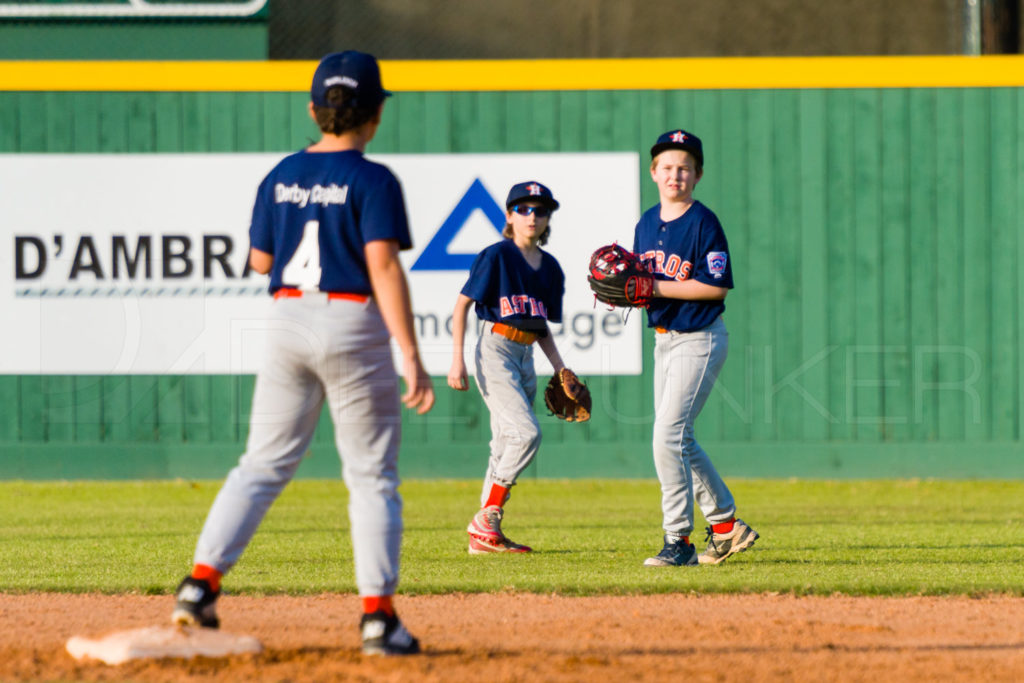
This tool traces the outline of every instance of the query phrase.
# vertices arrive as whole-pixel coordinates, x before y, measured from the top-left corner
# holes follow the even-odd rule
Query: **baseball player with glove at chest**
[[[216,608],[222,576],[236,564],[274,500],[291,480],[309,446],[326,399],[333,420],[344,480],[350,493],[349,510],[356,580],[364,611],[360,624],[364,654],[399,655],[419,653],[419,644],[397,617],[391,600],[397,586],[403,524],[397,467],[402,403],[422,414],[432,409],[435,394],[418,352],[407,282],[397,253],[412,246],[401,185],[389,169],[364,158],[363,151],[378,130],[387,93],[382,87],[377,62],[371,55],[349,51],[325,56],[314,73],[309,112],[323,133],[320,141],[282,160],[259,185],[252,218],[250,264],[258,273],[270,273],[271,309],[264,364],[257,376],[247,448],[214,500],[196,546],[193,570],[178,586],[172,620],[178,624],[218,628]],[[394,337],[401,350],[406,393],[401,396],[388,338]]]
[[[723,319],[724,301],[733,284],[727,239],[717,216],[692,195],[703,174],[703,149],[699,137],[680,129],[662,134],[651,149],[650,174],[658,189],[660,202],[644,213],[636,226],[632,253],[614,244],[597,250],[591,258],[590,286],[598,299],[612,305],[646,307],[649,327],[655,328],[653,459],[662,490],[664,540],[661,552],[645,560],[645,566],[687,566],[718,563],[752,546],[759,534],[737,517],[733,496],[695,437],[694,423],[704,405],[727,357],[728,335]],[[708,521],[706,550],[699,556],[689,538],[693,530],[694,499]]]
[[[481,507],[468,526],[470,554],[531,552],[531,548],[511,541],[501,530],[504,508],[518,477],[534,458],[541,443],[541,429],[532,407],[538,386],[533,361],[533,346],[535,342],[547,356],[555,373],[545,392],[545,403],[558,418],[585,422],[590,417],[591,401],[589,391],[563,363],[548,326],[548,321],[561,322],[565,275],[555,257],[539,248],[550,238],[550,214],[560,206],[547,187],[533,180],[513,185],[506,200],[506,223],[501,241],[484,249],[475,259],[467,281],[457,299],[453,315],[453,358],[447,384],[459,392],[469,389],[464,354],[464,342],[468,310],[471,304],[483,325],[475,353],[477,386],[490,412],[491,439],[490,456],[481,494]]]

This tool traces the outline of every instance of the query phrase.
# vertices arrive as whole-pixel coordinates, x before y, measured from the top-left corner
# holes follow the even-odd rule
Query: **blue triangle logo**
[[[463,227],[473,212],[478,209],[484,213],[499,235],[504,228],[506,219],[504,212],[483,185],[478,177],[471,185],[409,270],[431,271],[438,270],[469,270],[477,253],[449,253],[448,247]]]

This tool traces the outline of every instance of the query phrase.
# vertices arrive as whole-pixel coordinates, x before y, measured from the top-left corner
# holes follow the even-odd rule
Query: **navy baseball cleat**
[[[648,558],[644,562],[644,566],[658,567],[677,566],[696,566],[698,562],[695,546],[681,539],[672,542],[667,535],[664,540],[664,546],[657,556]]]
[[[410,655],[420,653],[419,641],[411,635],[396,615],[389,615],[382,611],[372,613],[363,615],[360,624],[362,640],[362,652],[367,655]]]
[[[735,553],[744,551],[753,545],[755,541],[759,538],[759,534],[740,519],[736,519],[732,531],[722,534],[714,533],[711,527],[706,528],[707,535],[705,539],[708,543],[706,550],[698,557],[700,564],[719,564]]]
[[[221,591],[213,591],[207,581],[187,576],[178,587],[176,593],[176,603],[171,619],[174,624],[189,626],[196,626],[215,629],[219,628],[219,619],[216,614],[215,603]]]

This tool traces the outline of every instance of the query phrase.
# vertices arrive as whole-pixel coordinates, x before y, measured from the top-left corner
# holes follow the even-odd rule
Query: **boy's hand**
[[[468,388],[468,380],[466,368],[464,362],[460,359],[453,362],[448,377],[448,385],[453,389],[460,391],[466,391]]]

